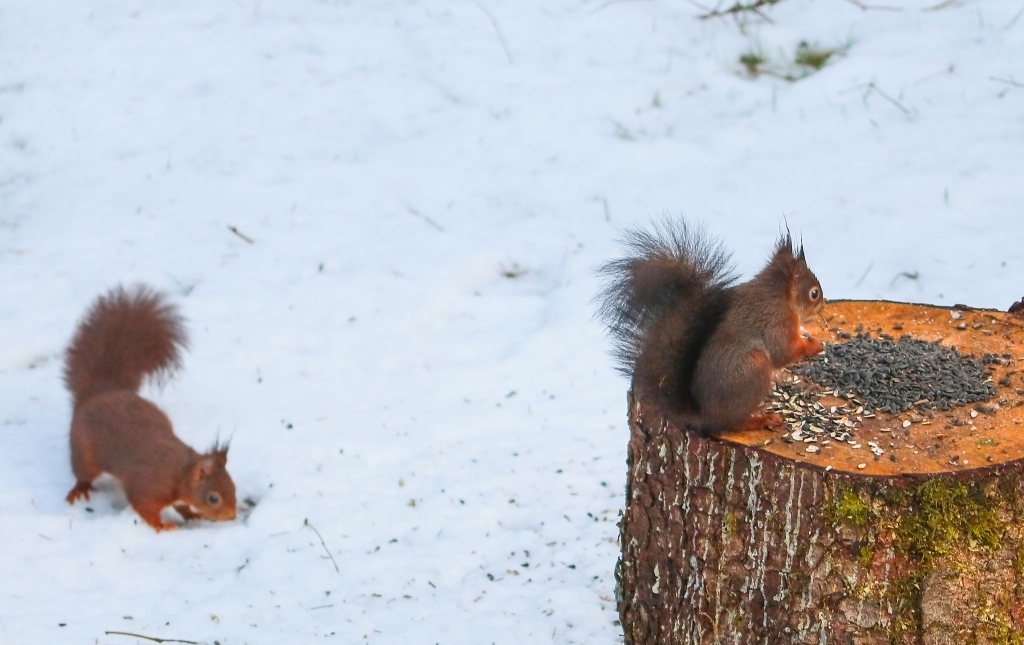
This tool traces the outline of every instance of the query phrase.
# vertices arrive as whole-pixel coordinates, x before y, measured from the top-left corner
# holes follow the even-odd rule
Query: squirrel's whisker
[[[825,318],[823,313],[819,309],[817,313],[821,321],[823,328],[827,331],[830,337],[833,341],[838,340],[833,330],[830,326],[828,322]]]

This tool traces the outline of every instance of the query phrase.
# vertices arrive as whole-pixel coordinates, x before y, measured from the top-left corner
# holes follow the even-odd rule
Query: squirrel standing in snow
[[[131,506],[156,531],[176,528],[176,524],[161,520],[161,510],[170,505],[185,519],[233,520],[236,516],[235,485],[226,470],[227,445],[215,445],[207,454],[199,454],[175,436],[169,419],[158,407],[136,394],[146,376],[169,377],[180,365],[180,352],[188,343],[182,320],[175,307],[167,303],[164,296],[142,285],[128,290],[118,287],[97,299],[80,324],[66,354],[65,382],[73,397],[73,416],[70,433],[72,469],[77,481],[65,499],[71,504],[81,497],[88,499],[94,480],[105,471],[120,481]]]
[[[678,224],[666,220],[649,231],[634,229],[625,232],[626,257],[607,263],[600,271],[609,281],[599,297],[601,318],[607,323],[614,341],[620,371],[632,376],[633,388],[662,405],[664,409],[698,431],[712,434],[731,429],[753,429],[776,426],[784,422],[778,414],[755,414],[769,392],[775,370],[823,351],[822,342],[803,337],[801,324],[820,311],[824,298],[818,279],[808,267],[802,247],[795,250],[788,232],[780,238],[767,265],[748,282],[736,285],[729,255],[720,244],[681,220]]]

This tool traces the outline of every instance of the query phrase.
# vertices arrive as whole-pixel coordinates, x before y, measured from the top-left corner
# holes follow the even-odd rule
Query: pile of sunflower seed
[[[833,442],[840,443],[848,443],[856,448],[860,448],[859,443],[853,437],[853,428],[864,418],[873,418],[874,414],[866,411],[863,405],[855,398],[848,398],[844,404],[836,406],[824,406],[820,401],[822,395],[800,388],[800,378],[795,376],[774,384],[767,405],[768,411],[779,414],[784,418],[788,431],[781,437],[786,443],[801,442],[808,444],[806,451],[815,453],[820,450],[817,446],[826,446]]]
[[[992,380],[980,362],[960,354],[956,349],[906,336],[896,341],[876,339],[862,333],[845,342],[826,344],[824,353],[791,368],[794,373],[830,389],[835,396],[846,398],[855,397],[866,411],[898,414],[916,406],[921,408],[944,410],[990,399],[996,392]]]

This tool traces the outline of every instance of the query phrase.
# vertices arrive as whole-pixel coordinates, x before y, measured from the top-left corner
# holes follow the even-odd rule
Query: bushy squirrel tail
[[[167,302],[164,295],[141,284],[127,289],[119,286],[97,299],[80,323],[67,351],[65,363],[65,382],[72,395],[75,409],[93,396],[107,391],[126,390],[137,392],[146,377],[166,378],[180,367],[181,353],[187,346],[187,338],[182,319],[175,306]]]
[[[637,228],[626,230],[622,239],[627,255],[603,266],[598,272],[606,279],[606,286],[598,296],[600,318],[606,323],[614,344],[613,352],[620,371],[633,378],[633,385],[659,397],[672,408],[681,411],[691,406],[690,384],[697,358],[727,309],[732,285],[736,279],[729,255],[718,241],[711,238],[701,229],[681,220],[674,222],[667,219],[653,224],[650,231]]]

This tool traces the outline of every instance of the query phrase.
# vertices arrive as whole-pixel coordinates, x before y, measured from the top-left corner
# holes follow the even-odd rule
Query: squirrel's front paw
[[[812,338],[802,337],[797,348],[798,350],[799,358],[806,358],[814,356],[823,352],[824,350],[824,346],[822,342]]]
[[[173,505],[174,510],[186,521],[198,519],[202,519],[202,515],[192,510],[189,504],[182,503]]]

